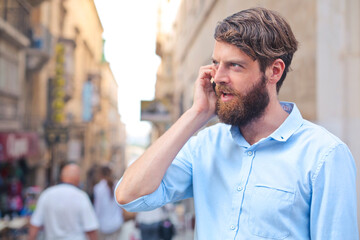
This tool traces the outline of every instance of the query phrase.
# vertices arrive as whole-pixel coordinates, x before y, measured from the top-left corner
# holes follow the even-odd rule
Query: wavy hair
[[[261,7],[257,7],[241,11],[230,16],[219,22],[216,27],[214,35],[215,40],[225,42],[234,45],[254,60],[258,60],[259,62],[260,70],[264,73],[267,67],[271,65],[276,59],[282,59],[285,64],[285,68],[283,74],[276,87],[278,92],[288,72],[293,56],[297,49],[298,43],[289,25],[284,18],[279,15],[278,13]]]

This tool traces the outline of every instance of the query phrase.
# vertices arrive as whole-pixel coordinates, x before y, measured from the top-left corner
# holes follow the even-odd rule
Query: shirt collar
[[[238,145],[246,148],[250,147],[250,145],[245,139],[242,135],[238,126],[232,125],[231,124],[230,131],[231,135],[233,139]]]
[[[293,134],[303,123],[303,119],[300,112],[295,103],[285,102],[280,102],[284,110],[289,113],[289,115],[276,131],[274,131],[269,137],[273,138],[275,140],[283,142],[287,141]]]
[[[300,112],[295,103],[285,102],[280,102],[281,105],[285,111],[289,113],[289,115],[282,124],[281,124],[279,128],[274,131],[268,138],[271,138],[277,141],[283,142],[287,141],[294,132],[302,125],[303,121],[303,119]],[[250,145],[243,137],[238,127],[236,126],[231,126],[230,128],[230,132],[233,139],[241,146],[246,147],[250,147]]]

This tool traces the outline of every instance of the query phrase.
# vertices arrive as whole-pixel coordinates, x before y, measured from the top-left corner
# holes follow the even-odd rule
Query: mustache
[[[239,95],[239,93],[231,87],[227,85],[221,84],[216,84],[215,89],[217,95],[221,95],[221,93],[225,93],[235,95]]]

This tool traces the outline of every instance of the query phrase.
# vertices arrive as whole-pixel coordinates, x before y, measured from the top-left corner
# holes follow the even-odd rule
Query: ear
[[[271,83],[276,84],[280,79],[284,71],[285,67],[285,63],[279,58],[278,57],[268,68],[268,81]]]

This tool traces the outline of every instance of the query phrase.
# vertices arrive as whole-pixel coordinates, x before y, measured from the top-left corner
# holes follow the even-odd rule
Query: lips
[[[228,101],[230,101],[233,97],[233,95],[232,94],[224,93],[221,95],[221,100],[225,102]]]
[[[221,86],[217,87],[217,96],[219,96],[220,97],[222,101],[228,101],[233,98],[234,94],[233,90],[228,87],[224,86]]]

